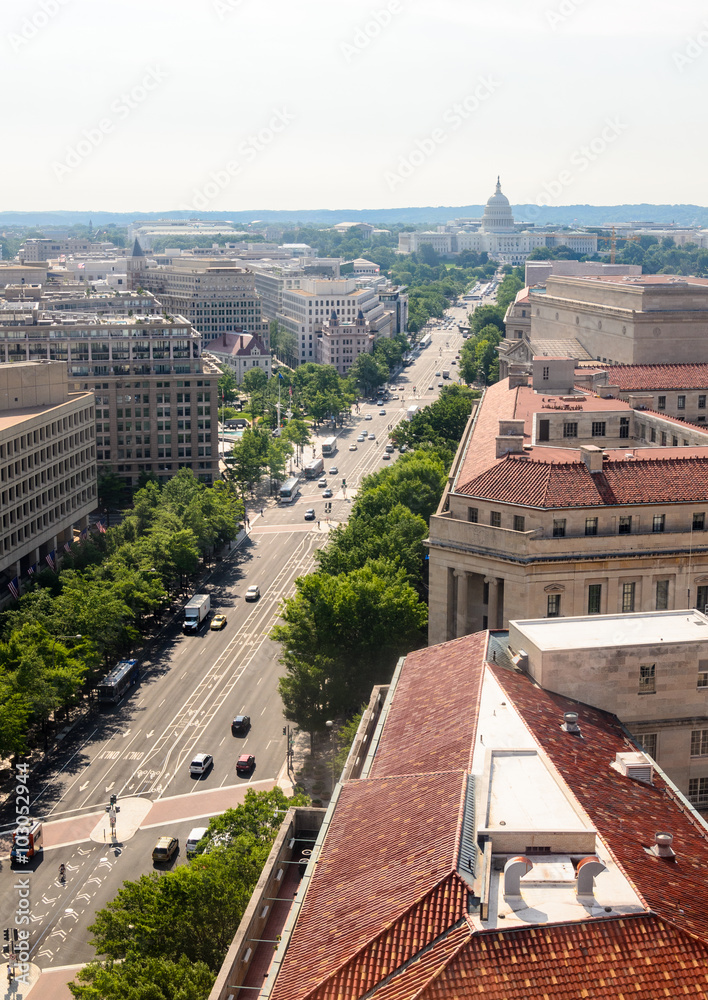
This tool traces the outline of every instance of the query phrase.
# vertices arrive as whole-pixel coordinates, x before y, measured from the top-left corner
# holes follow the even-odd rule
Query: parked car
[[[385,447],[385,451],[390,454],[394,452],[394,445],[390,443],[388,443]]]
[[[235,735],[244,735],[249,731],[251,724],[250,716],[244,715],[237,715],[233,720],[231,725],[232,731]]]
[[[247,588],[245,595],[245,601],[257,601],[260,596],[260,589],[258,585],[252,585]]]
[[[210,630],[220,630],[224,628],[227,623],[227,619],[225,615],[221,614],[215,614],[212,619],[210,625]]]
[[[236,766],[237,774],[246,775],[251,774],[255,768],[256,760],[255,755],[251,754],[243,754],[238,758]]]
[[[368,436],[368,440],[374,441],[376,439],[376,435],[374,433],[370,433]]]
[[[386,452],[384,452],[383,456],[382,454],[382,459],[385,461],[390,461],[390,454]]]
[[[166,836],[161,836],[152,851],[152,859],[154,863],[165,863],[170,861],[179,852],[179,842],[177,838]]]
[[[190,764],[190,775],[195,776],[201,776],[207,773],[213,764],[213,756],[210,754],[204,753],[200,753],[195,756]]]
[[[189,834],[186,841],[185,847],[187,855],[191,855],[195,853],[199,841],[205,836],[208,831],[208,827],[198,827],[192,829]]]

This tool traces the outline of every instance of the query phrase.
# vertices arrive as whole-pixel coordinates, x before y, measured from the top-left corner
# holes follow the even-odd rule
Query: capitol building
[[[416,251],[424,244],[429,244],[441,255],[452,256],[467,250],[479,253],[486,252],[490,259],[513,265],[523,264],[530,252],[537,247],[558,247],[563,245],[583,255],[597,253],[597,236],[591,233],[562,231],[552,232],[524,228],[522,224],[516,224],[508,198],[504,195],[498,177],[495,191],[488,199],[481,219],[458,219],[437,227],[435,231],[419,232],[408,232],[399,234],[399,253],[411,253]]]

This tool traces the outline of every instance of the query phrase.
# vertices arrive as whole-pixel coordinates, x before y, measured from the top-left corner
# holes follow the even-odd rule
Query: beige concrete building
[[[0,366],[0,571],[4,576],[4,586],[0,584],[3,597],[8,583],[14,578],[21,580],[28,567],[38,564],[43,568],[46,554],[58,551],[63,543],[73,541],[73,527],[87,527],[89,514],[96,506],[95,410],[93,392],[69,390],[66,364],[52,361],[33,361]]]
[[[704,428],[575,386],[574,361],[546,358],[535,360],[532,384],[527,376],[512,377],[488,388],[465,432],[439,510],[430,520],[430,611],[429,640],[431,644],[486,628],[502,628],[510,619],[623,613],[708,606],[708,435]]]
[[[596,361],[613,364],[651,364],[708,362],[708,339],[705,335],[708,318],[708,279],[664,275],[572,277],[552,274],[547,279],[545,289],[530,289],[531,340],[565,340],[575,337]]]
[[[96,314],[26,310],[0,310],[0,370],[5,363],[47,360],[64,361],[72,390],[96,392],[96,458],[98,465],[110,469],[134,483],[142,473],[153,473],[164,482],[180,468],[188,467],[205,483],[218,478],[218,458],[216,444],[212,447],[212,427],[217,434],[217,385],[220,371],[215,364],[201,357],[201,339],[184,317],[165,318],[161,315]]]
[[[68,237],[61,238],[33,238],[27,239],[20,249],[17,257],[21,263],[33,263],[42,262],[65,255],[74,254],[114,254],[117,248],[112,242],[94,242],[88,239]]]
[[[154,293],[167,313],[185,316],[200,334],[205,345],[225,333],[243,331],[257,335],[268,349],[269,345],[269,325],[262,317],[260,299],[256,291],[253,273],[221,259],[180,257],[165,265],[148,264],[136,240],[132,258],[128,260],[128,290],[142,288]]]
[[[546,690],[618,716],[643,748],[663,769],[697,808],[708,808],[708,617],[697,611],[665,611],[651,613],[510,621],[508,645],[511,653],[516,655],[518,666]]]

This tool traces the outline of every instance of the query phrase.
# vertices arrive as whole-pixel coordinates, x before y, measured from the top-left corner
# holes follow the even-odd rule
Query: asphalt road
[[[241,799],[246,786],[267,787],[286,779],[282,708],[277,692],[279,648],[267,638],[283,598],[294,591],[294,580],[312,569],[314,549],[325,543],[329,527],[345,521],[362,477],[389,464],[383,457],[389,429],[403,419],[411,403],[426,405],[439,395],[437,371],[448,368],[454,381],[458,370],[450,363],[463,342],[455,324],[450,329],[433,329],[433,343],[399,374],[391,391],[402,398],[386,400],[384,416],[375,403],[365,402],[337,434],[338,454],[325,460],[325,477],[334,492],[329,525],[317,481],[303,481],[301,496],[291,505],[249,511],[250,535],[217,566],[204,588],[212,597],[212,612],[224,612],[229,622],[221,632],[205,628],[196,636],[182,636],[178,623],[169,624],[141,659],[141,683],[116,707],[91,711],[30,778],[31,815],[44,820],[45,844],[43,855],[20,872],[12,872],[8,857],[15,808],[10,800],[0,810],[0,925],[12,927],[18,904],[18,880],[29,880],[31,961],[42,969],[84,962],[93,957],[87,929],[95,912],[113,898],[123,881],[152,870],[151,849],[160,834],[177,835],[183,848],[174,864],[185,863],[184,844],[189,830]],[[105,819],[105,808],[112,793],[121,801],[144,805],[145,818],[122,840],[120,816],[115,844],[91,841],[91,831]],[[215,764],[208,774],[197,780],[189,775],[189,762],[196,752],[212,753]],[[245,751],[256,755],[256,768],[248,780],[235,775],[236,759]],[[247,736],[233,737],[230,724],[235,714],[249,714],[253,724]],[[252,583],[261,586],[261,600],[246,604],[244,594]],[[313,443],[319,457],[321,441],[333,432],[324,426]],[[313,506],[321,523],[304,521],[304,510]],[[356,442],[362,431],[376,434],[376,441]],[[58,864],[67,865],[66,883],[58,882]],[[454,311],[455,323],[466,319],[468,307]],[[332,465],[339,467],[336,476],[327,472]],[[311,449],[306,448],[304,462],[311,460]],[[41,996],[41,983],[31,993]]]

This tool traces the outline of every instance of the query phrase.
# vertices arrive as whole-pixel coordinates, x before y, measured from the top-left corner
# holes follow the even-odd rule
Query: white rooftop
[[[520,637],[526,637],[538,650],[560,650],[647,645],[660,642],[675,643],[691,643],[702,640],[708,640],[708,617],[696,610],[676,610],[671,611],[543,619],[510,621],[510,638],[516,649]]]

